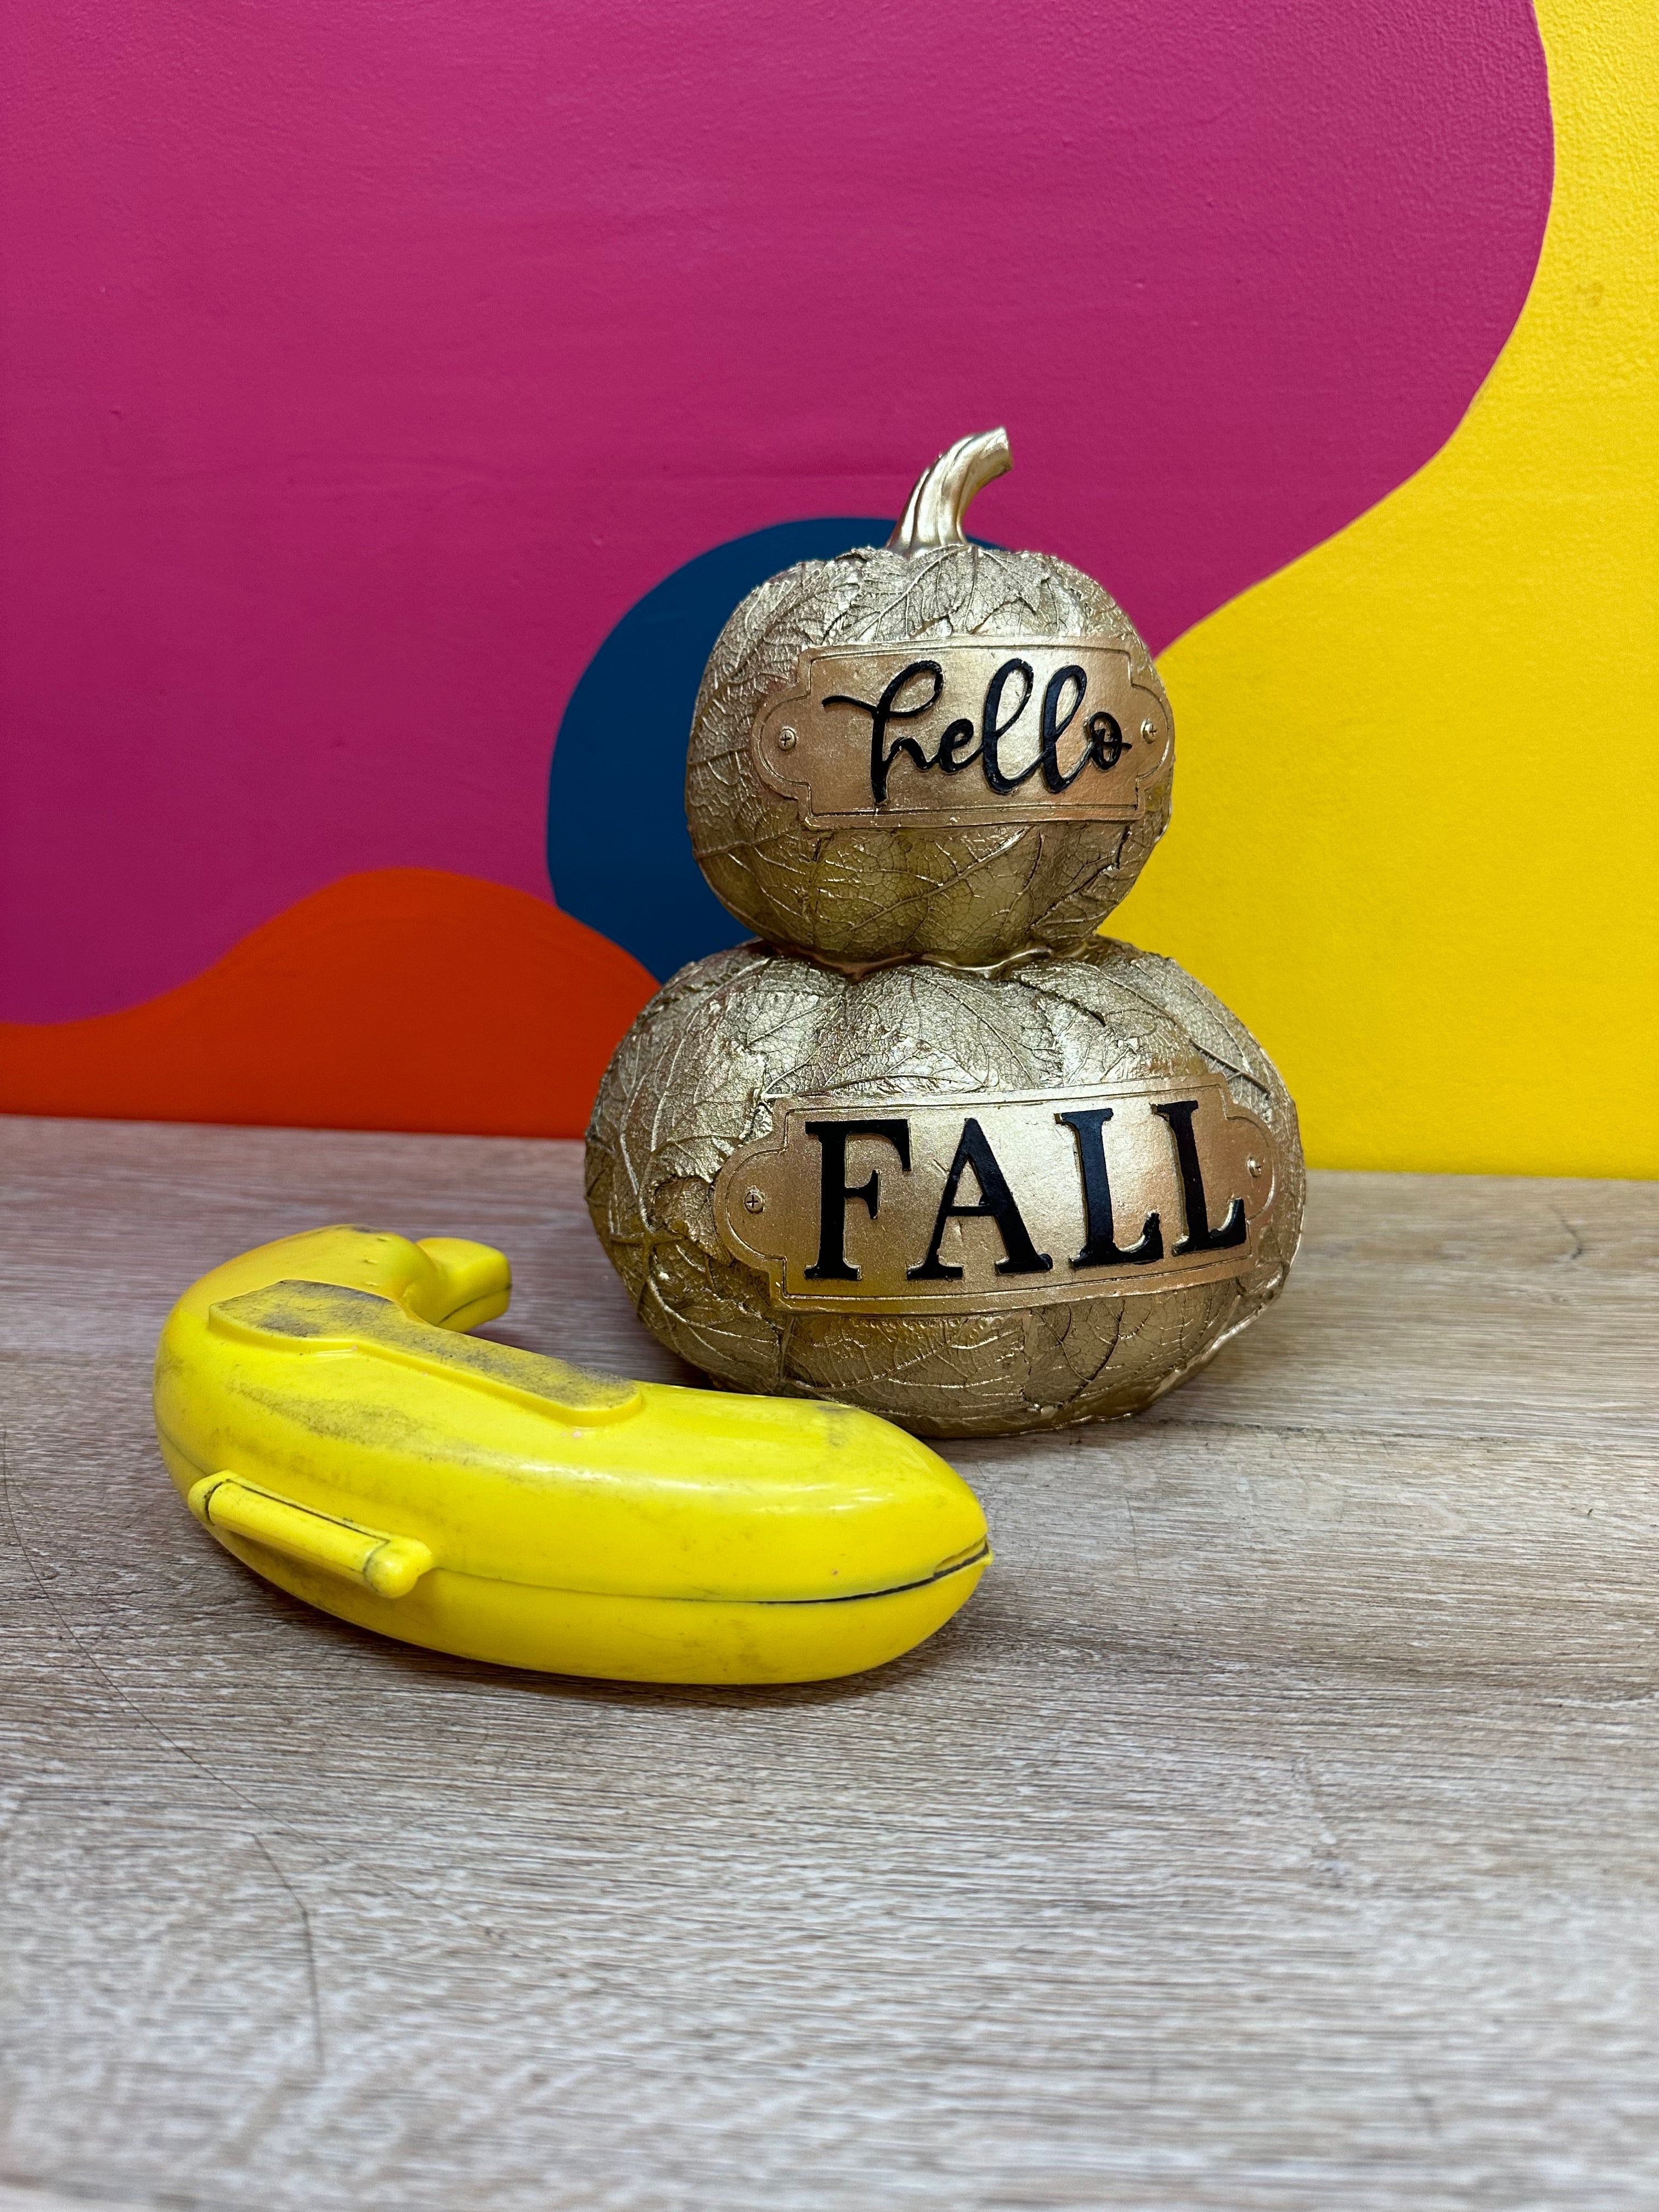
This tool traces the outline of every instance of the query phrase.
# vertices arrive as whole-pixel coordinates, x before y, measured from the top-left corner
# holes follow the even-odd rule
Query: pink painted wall
[[[1018,465],[996,495],[995,535],[1060,551],[1109,581],[1157,647],[1380,498],[1444,441],[1501,346],[1525,296],[1548,203],[1550,120],[1537,31],[1523,0],[1297,0],[1267,9],[1197,0],[1018,8],[994,0],[836,8],[532,0],[264,0],[259,4],[15,0],[0,28],[4,82],[0,693],[4,783],[1,1016],[52,1023],[128,1006],[197,975],[255,925],[351,872],[426,866],[549,896],[542,848],[548,759],[562,705],[605,634],[667,571],[722,539],[797,515],[892,513],[917,467],[961,432],[1006,420]]]

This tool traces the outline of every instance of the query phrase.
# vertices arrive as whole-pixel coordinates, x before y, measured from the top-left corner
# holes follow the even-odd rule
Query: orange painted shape
[[[349,875],[301,900],[241,939],[217,963],[181,987],[117,1013],[61,1024],[0,1024],[0,1110],[89,1117],[570,1137],[583,1133],[599,1077],[621,1035],[657,987],[646,969],[611,940],[526,892],[438,870],[392,869]]]

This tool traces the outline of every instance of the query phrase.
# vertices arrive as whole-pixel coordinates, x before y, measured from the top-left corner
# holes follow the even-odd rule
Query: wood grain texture
[[[766,1692],[658,1691],[515,1675],[394,1646],[311,1613],[246,1573],[189,1522],[149,1436],[148,1358],[171,1296],[231,1251],[329,1218],[498,1240],[518,1268],[514,1340],[659,1377],[673,1370],[634,1321],[583,1213],[575,1146],[19,1121],[0,1124],[4,1169],[3,1949],[0,2212],[236,2207],[259,2212],[720,2212],[916,2206],[1381,2212],[1381,2208],[1650,2208],[1659,2198],[1659,1186],[1318,1176],[1305,1249],[1285,1298],[1196,1382],[1133,1424],[952,1451],[988,1505],[999,1559],[975,1601],[920,1653],[852,1684]]]

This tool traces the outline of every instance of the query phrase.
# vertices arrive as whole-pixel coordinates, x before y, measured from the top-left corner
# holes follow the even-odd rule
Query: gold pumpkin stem
[[[906,556],[966,543],[962,524],[968,505],[984,486],[1012,468],[1012,459],[1006,429],[1000,428],[957,441],[918,478],[902,517],[888,541],[888,549]]]

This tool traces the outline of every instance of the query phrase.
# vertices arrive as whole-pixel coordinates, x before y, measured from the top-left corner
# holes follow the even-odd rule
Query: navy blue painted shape
[[[746,931],[710,891],[694,860],[684,809],[685,752],[696,692],[708,653],[726,619],[750,590],[791,563],[886,541],[891,520],[866,518],[817,518],[776,525],[721,544],[675,570],[634,605],[604,641],[571,696],[556,742],[549,786],[547,847],[550,875],[559,907],[623,946],[660,981],[688,961],[743,940]]]

